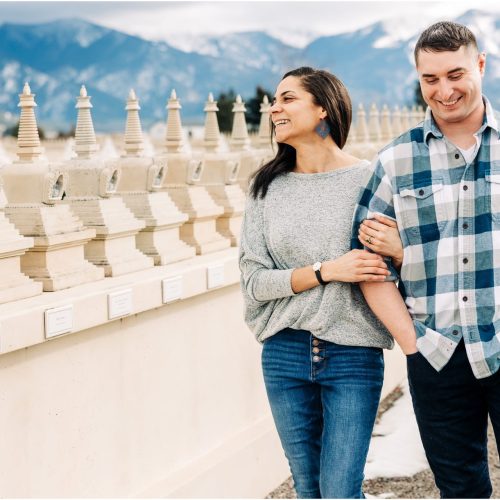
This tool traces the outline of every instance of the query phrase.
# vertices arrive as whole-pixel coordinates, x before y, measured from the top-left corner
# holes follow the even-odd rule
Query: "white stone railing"
[[[179,101],[174,91],[169,99],[166,136],[160,147],[141,133],[138,99],[132,91],[127,101],[127,122],[124,137],[96,138],[93,128],[90,98],[83,87],[77,99],[78,121],[75,139],[39,142],[31,90],[27,84],[20,96],[21,120],[17,143],[4,139],[0,151],[0,270],[0,372],[1,422],[8,438],[0,462],[0,491],[6,496],[263,496],[289,473],[277,440],[263,389],[259,366],[259,349],[243,322],[237,259],[240,228],[248,177],[273,154],[269,144],[269,102],[263,101],[260,133],[249,137],[244,119],[244,103],[237,98],[233,131],[226,141],[218,131],[216,103],[210,95],[205,106],[206,119],[203,139],[186,143],[182,129]],[[398,112],[393,113],[391,129],[386,109],[380,121],[373,107],[368,122],[361,107],[347,147],[363,157],[370,157],[397,128]],[[385,394],[404,377],[403,359],[397,351],[387,354]]]

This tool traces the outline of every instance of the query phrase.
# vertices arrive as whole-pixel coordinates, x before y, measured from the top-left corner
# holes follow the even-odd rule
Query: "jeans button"
[[[318,362],[322,359],[320,357],[315,355],[313,358],[313,362]]]
[[[315,338],[312,342],[313,346],[318,346],[319,344],[319,340]]]
[[[319,353],[320,349],[318,347],[314,347],[312,350],[313,353],[315,354]]]

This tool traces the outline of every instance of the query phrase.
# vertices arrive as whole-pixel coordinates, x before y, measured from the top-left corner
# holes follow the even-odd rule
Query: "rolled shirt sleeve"
[[[376,213],[396,221],[393,199],[393,192],[391,180],[387,174],[378,156],[372,163],[365,185],[361,187],[357,205],[353,217],[351,244],[351,249],[366,249],[358,238],[359,225],[366,219],[372,219]],[[387,263],[391,275],[387,277],[387,281],[392,281],[398,278],[398,274],[393,265],[392,266],[392,259]]]

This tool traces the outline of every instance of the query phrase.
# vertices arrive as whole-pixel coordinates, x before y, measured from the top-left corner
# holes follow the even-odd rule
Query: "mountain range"
[[[257,84],[273,92],[283,73],[302,64],[331,70],[342,79],[348,88],[354,103],[399,105],[412,104],[416,79],[412,52],[418,33],[397,38],[388,22],[380,22],[352,32],[316,38],[303,48],[291,46],[263,32],[235,33],[217,37],[201,37],[193,50],[182,50],[171,43],[147,40],[78,19],[66,19],[35,25],[3,23],[0,27],[0,115],[7,113],[17,117],[18,94],[27,80],[36,96],[38,124],[56,130],[68,130],[76,121],[75,103],[81,84],[85,84],[88,92],[92,97],[94,125],[97,131],[123,131],[125,121],[125,101],[130,88],[134,88],[140,100],[142,120],[144,127],[166,118],[165,106],[171,89],[175,88],[182,105],[183,123],[202,123],[204,103],[209,92],[215,94],[233,89],[245,99],[254,96]],[[455,20],[470,27],[477,34],[479,46],[488,52],[488,64],[484,84],[485,92],[496,107],[500,107],[499,77],[500,73],[500,15],[474,10],[470,10]]]

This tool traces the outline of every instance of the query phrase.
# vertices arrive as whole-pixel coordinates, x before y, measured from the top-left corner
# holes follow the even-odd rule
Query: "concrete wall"
[[[0,306],[0,398],[0,497],[263,497],[288,476],[289,472],[273,424],[265,394],[260,367],[260,347],[242,321],[242,301],[237,280],[236,248],[170,266],[160,267]],[[69,302],[75,306],[75,324],[73,333],[49,340],[28,335],[25,330],[38,331],[46,308]],[[106,293],[125,283],[132,288],[139,312],[115,321],[95,320]],[[185,276],[184,300],[162,306],[157,284],[164,276],[174,272]],[[226,280],[221,288],[211,291],[198,284],[208,262],[221,260],[226,263]],[[387,356],[385,394],[404,378],[404,357],[395,350]],[[17,345],[12,340],[17,338],[25,339]]]

